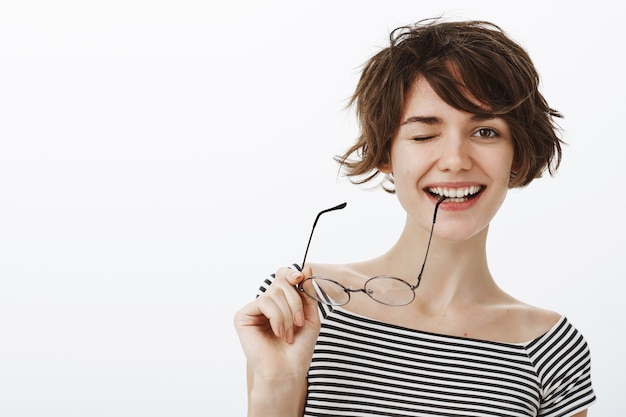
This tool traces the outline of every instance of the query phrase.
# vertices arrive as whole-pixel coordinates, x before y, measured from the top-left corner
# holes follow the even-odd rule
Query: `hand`
[[[234,321],[242,346],[255,380],[292,380],[299,377],[305,378],[310,365],[316,340],[319,334],[320,324],[317,302],[295,289],[295,285],[312,274],[311,268],[305,268],[302,273],[289,268],[283,268],[277,271],[275,279],[266,292],[237,312]]]

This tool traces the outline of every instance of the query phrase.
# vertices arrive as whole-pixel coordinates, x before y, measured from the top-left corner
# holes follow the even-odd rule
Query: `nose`
[[[472,165],[471,150],[471,144],[460,135],[452,135],[440,141],[441,147],[437,165],[441,171],[455,173],[471,169]]]

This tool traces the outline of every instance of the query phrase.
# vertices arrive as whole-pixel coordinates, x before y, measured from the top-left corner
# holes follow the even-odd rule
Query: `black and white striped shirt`
[[[590,353],[584,338],[564,317],[545,334],[527,343],[501,343],[430,333],[392,325],[358,315],[342,308],[321,306],[322,324],[308,376],[308,391],[304,416],[464,416],[533,416],[558,417],[571,416],[587,408],[595,399],[590,376]],[[270,281],[266,281],[261,291],[265,290]]]

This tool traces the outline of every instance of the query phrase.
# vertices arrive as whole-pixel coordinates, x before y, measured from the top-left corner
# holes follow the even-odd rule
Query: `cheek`
[[[424,171],[428,165],[428,160],[433,158],[426,152],[425,146],[421,148],[408,146],[397,146],[395,150],[392,154],[391,165],[394,175],[418,175]]]
[[[494,177],[499,178],[501,182],[508,185],[510,181],[511,177],[511,172],[515,171],[514,162],[514,155],[513,146],[511,145],[510,149],[504,150],[497,158],[492,161],[492,172],[494,172]]]
[[[500,176],[500,181],[504,184],[509,184],[511,177],[512,168],[512,164],[504,164],[497,170],[501,173]]]

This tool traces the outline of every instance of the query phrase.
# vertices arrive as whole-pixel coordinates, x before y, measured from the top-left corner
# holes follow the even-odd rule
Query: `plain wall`
[[[13,417],[132,416],[240,416],[245,414],[245,360],[232,325],[233,313],[254,296],[259,283],[279,266],[300,261],[315,213],[331,205],[347,200],[347,209],[323,218],[310,251],[310,260],[337,262],[357,261],[385,250],[398,234],[405,219],[393,195],[348,184],[331,157],[344,151],[357,134],[352,112],[343,108],[356,83],[360,65],[386,43],[388,32],[396,26],[435,16],[492,20],[528,49],[542,77],[542,89],[550,104],[566,116],[561,123],[568,143],[559,173],[511,193],[490,229],[489,254],[492,271],[500,285],[524,301],[562,312],[584,333],[592,349],[594,383],[599,400],[589,415],[618,415],[624,364],[623,290],[625,241],[623,205],[624,105],[623,29],[618,5],[607,0],[591,2],[414,1],[144,1],[0,1],[0,415]]]

